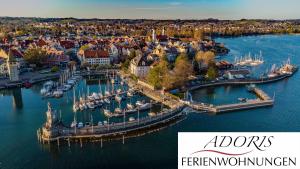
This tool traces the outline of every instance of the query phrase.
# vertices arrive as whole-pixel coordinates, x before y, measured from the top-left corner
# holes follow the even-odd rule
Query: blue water
[[[149,134],[138,138],[126,139],[124,146],[121,141],[105,142],[102,149],[99,143],[85,143],[82,148],[77,144],[73,144],[70,148],[65,145],[58,148],[56,145],[46,146],[41,145],[37,142],[36,133],[36,129],[40,127],[45,120],[46,100],[41,100],[39,93],[40,86],[37,85],[30,89],[13,90],[1,92],[5,95],[0,97],[0,133],[1,137],[0,146],[0,168],[7,169],[39,169],[41,168],[46,169],[59,168],[63,169],[74,168],[140,168],[152,169],[161,168],[177,168],[177,132],[182,131],[252,131],[256,132],[265,131],[300,131],[300,106],[299,102],[300,96],[299,92],[300,88],[300,84],[299,72],[289,79],[274,83],[259,86],[270,95],[276,94],[276,101],[274,107],[228,113],[215,116],[204,114],[190,114],[187,119],[178,124],[155,133]],[[259,67],[257,71],[263,71],[275,63],[280,64],[289,57],[294,64],[300,65],[300,36],[296,35],[290,35],[274,36],[269,35],[267,36],[257,36],[233,38],[220,38],[216,40],[222,42],[232,50],[227,56],[223,56],[221,59],[233,61],[235,56],[239,56],[244,55],[250,52],[254,54],[262,51],[266,64]],[[246,91],[244,86],[232,87],[229,86],[225,87],[221,87],[198,90],[193,93],[193,100],[216,104],[231,103],[237,102],[237,98],[242,97],[254,98],[254,96]],[[62,110],[62,117],[65,123],[69,123],[73,118],[73,113],[71,112],[72,98],[72,91],[70,91],[67,96],[59,100],[49,99],[55,109]],[[93,111],[88,111],[77,116],[82,121],[88,121],[91,114],[95,115],[95,120],[105,120],[100,109]],[[97,85],[91,85],[91,91],[97,90]]]

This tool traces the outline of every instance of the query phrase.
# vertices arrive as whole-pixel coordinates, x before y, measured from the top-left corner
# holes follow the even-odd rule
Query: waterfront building
[[[147,57],[141,54],[139,54],[139,55],[135,57],[135,58],[131,60],[130,65],[130,72],[136,76],[138,77],[142,77],[142,78],[147,76],[150,69],[151,61],[148,60]]]
[[[11,81],[18,81],[19,79],[19,74],[18,63],[11,49],[8,54],[7,62],[7,66],[9,77]]]
[[[110,59],[108,51],[97,49],[89,49],[84,51],[83,56],[80,57],[81,62],[85,62],[90,64],[91,65],[110,65]]]
[[[250,71],[247,69],[241,69],[239,70],[229,70],[225,72],[224,77],[226,77],[226,78],[231,80],[234,79],[243,79],[248,76],[250,75]]]

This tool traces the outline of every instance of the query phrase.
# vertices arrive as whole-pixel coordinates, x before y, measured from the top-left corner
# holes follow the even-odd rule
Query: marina
[[[95,93],[89,94],[89,87],[87,87],[87,95],[86,99],[80,97],[80,101],[76,103],[75,94],[75,90],[73,94],[74,99],[73,110],[75,113],[71,128],[57,120],[57,115],[48,102],[47,121],[42,128],[38,129],[37,134],[38,140],[42,143],[48,143],[56,141],[59,146],[59,139],[67,140],[75,138],[101,138],[105,136],[107,138],[123,135],[123,141],[127,133],[135,132],[139,134],[144,133],[144,129],[155,128],[158,126],[167,126],[171,120],[172,121],[176,122],[176,119],[189,113],[196,111],[200,113],[210,113],[217,114],[227,112],[238,111],[263,107],[268,107],[274,105],[275,96],[272,98],[262,90],[256,87],[253,82],[246,83],[251,85],[247,86],[249,92],[253,92],[258,98],[255,99],[239,98],[240,103],[217,105],[202,103],[195,103],[192,98],[185,100],[181,100],[177,98],[169,96],[168,94],[163,94],[150,88],[142,82],[135,82],[123,74],[119,79],[114,76],[108,79],[104,91],[103,91],[99,80],[99,94]],[[76,116],[77,110],[94,109],[99,106],[110,104],[113,99],[118,105],[112,112],[111,109],[104,108],[103,111],[108,120],[103,122],[99,121],[95,127],[92,114],[90,118],[90,122],[83,123],[81,122],[77,123]],[[137,91],[156,101],[171,108],[162,110],[157,114],[151,113],[152,101],[149,103],[144,103],[138,100],[135,104],[136,108],[135,109],[130,99],[130,103],[126,103],[126,109],[121,109],[121,103],[123,99],[127,98],[127,93],[129,98],[133,97],[133,91]],[[290,77],[296,72],[298,68],[288,62],[280,68],[276,70],[276,76],[272,77],[267,77],[266,81],[276,81],[282,78]],[[120,81],[123,87],[126,83],[128,86],[127,91],[115,86],[115,81]],[[120,118],[123,117],[123,121],[115,123],[110,123],[109,118]],[[140,112],[150,109],[150,113],[145,117],[140,118]],[[126,116],[138,112],[137,120],[133,117],[126,118]],[[182,111],[186,106],[188,106],[195,110]],[[187,91],[187,99],[189,95]],[[108,102],[104,100],[108,98]]]

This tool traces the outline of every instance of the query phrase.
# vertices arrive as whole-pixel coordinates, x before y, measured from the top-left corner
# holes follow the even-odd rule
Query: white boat
[[[78,128],[83,128],[83,123],[81,122],[78,123]]]
[[[137,105],[138,107],[143,105],[144,104],[140,101],[137,101],[136,103],[136,107]]]
[[[77,122],[75,120],[71,123],[70,127],[73,128],[77,126]]]
[[[111,115],[111,112],[107,109],[102,110],[104,111],[104,115],[108,117],[112,116]]]
[[[103,94],[102,93],[98,93],[98,96],[101,100],[103,98]]]
[[[261,51],[259,56],[254,56],[253,58],[249,52],[249,55],[248,55],[244,57],[239,58],[241,59],[235,58],[235,65],[242,66],[257,66],[264,63],[264,61],[261,53]]]
[[[132,90],[128,90],[130,91],[127,91],[127,97],[131,97],[134,96],[134,92]]]
[[[48,91],[47,92],[46,88],[42,88],[40,91],[41,96],[42,95],[45,95]]]
[[[105,103],[110,104],[110,100],[107,98],[105,98],[104,101]]]
[[[117,95],[118,94],[122,93],[122,89],[117,89],[116,93],[117,91]]]
[[[76,112],[80,110],[79,104],[75,103],[73,106],[73,112]]]
[[[130,117],[129,120],[129,122],[131,122],[135,121],[135,118],[134,117]]]
[[[54,91],[52,95],[57,98],[58,98],[62,97],[64,93],[62,92],[64,91],[59,90],[55,90],[57,91]]]
[[[118,95],[116,95],[115,98],[116,101],[119,102],[122,100],[122,97]]]
[[[282,74],[286,74],[290,75],[293,74],[294,70],[295,70],[295,66],[294,66],[290,63],[290,59],[288,59],[286,63],[282,66],[281,67],[279,70],[279,73]]]
[[[96,107],[94,103],[92,102],[87,102],[86,104],[89,109],[95,109]]]
[[[152,112],[148,113],[148,116],[153,117],[157,116],[156,115],[156,113]]]
[[[116,108],[114,112],[115,113],[120,114],[118,113],[122,113],[122,110],[120,108]]]
[[[130,110],[134,109],[134,106],[132,104],[128,103],[127,105],[127,109]]]
[[[105,91],[105,96],[110,96],[112,94],[108,91]]]
[[[144,110],[149,109],[151,108],[151,104],[150,103],[146,103],[140,106],[140,110]]]
[[[100,98],[98,94],[94,92],[94,94],[93,92],[91,96],[96,100],[99,100]]]

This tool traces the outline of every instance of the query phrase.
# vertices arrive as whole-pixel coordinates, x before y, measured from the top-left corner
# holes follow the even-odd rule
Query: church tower
[[[9,50],[7,61],[7,66],[9,77],[11,81],[18,81],[19,79],[19,74],[18,65],[16,59],[13,54],[12,50]]]
[[[155,29],[152,29],[152,41],[155,42],[156,40],[156,34]]]

